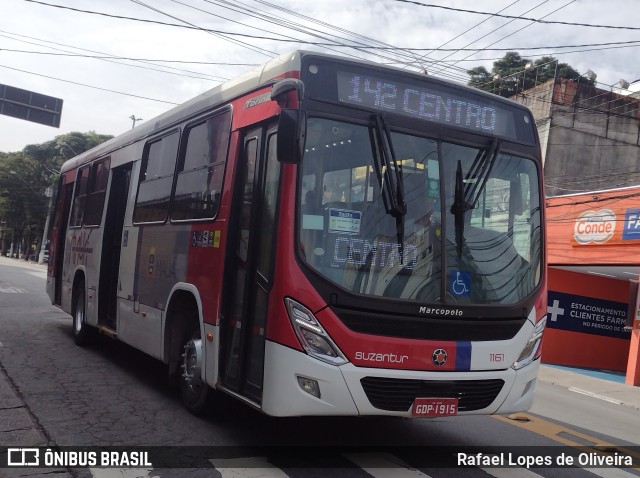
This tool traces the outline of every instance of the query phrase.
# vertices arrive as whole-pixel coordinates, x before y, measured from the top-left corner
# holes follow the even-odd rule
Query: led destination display
[[[378,77],[365,70],[357,72],[336,70],[338,101],[389,113],[393,113],[483,133],[531,142],[532,138],[532,124],[528,113],[497,101],[481,97],[465,90],[453,90],[437,83],[424,83]]]

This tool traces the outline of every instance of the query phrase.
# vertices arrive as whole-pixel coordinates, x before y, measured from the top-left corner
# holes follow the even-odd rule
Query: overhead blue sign
[[[628,305],[625,303],[563,293],[553,291],[549,291],[548,295],[547,320],[547,327],[610,337],[626,339],[630,339],[630,332],[624,330]]]
[[[640,208],[626,209],[625,216],[624,227],[622,237],[623,240],[640,240]]]

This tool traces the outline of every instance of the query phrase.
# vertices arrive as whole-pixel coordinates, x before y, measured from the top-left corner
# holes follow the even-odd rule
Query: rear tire
[[[205,415],[211,406],[214,392],[202,379],[200,373],[202,364],[203,346],[201,339],[200,328],[197,322],[191,325],[187,330],[182,341],[181,358],[178,371],[180,376],[179,379],[181,398],[186,409],[191,413],[197,416]]]
[[[95,341],[96,335],[96,329],[90,326],[86,322],[86,293],[83,285],[79,285],[74,296],[74,300],[72,313],[73,321],[73,329],[74,341],[76,345],[83,346],[90,345]]]

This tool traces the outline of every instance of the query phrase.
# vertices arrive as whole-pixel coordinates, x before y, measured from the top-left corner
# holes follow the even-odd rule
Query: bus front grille
[[[478,318],[471,320],[462,320],[453,318],[445,319],[422,318],[399,316],[392,316],[366,311],[355,311],[332,307],[333,311],[344,324],[352,331],[365,334],[401,338],[434,340],[469,341],[481,341],[508,340],[513,338],[520,330],[526,321],[526,317],[516,318],[512,317],[496,319]]]
[[[458,398],[458,411],[470,411],[483,409],[491,405],[504,385],[504,381],[500,379],[474,380],[452,380],[446,381],[384,378],[376,377],[366,377],[361,379],[361,383],[368,399],[375,408],[388,411],[408,411],[416,398]]]

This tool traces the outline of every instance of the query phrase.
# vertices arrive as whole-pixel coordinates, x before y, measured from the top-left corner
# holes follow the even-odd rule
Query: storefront
[[[620,371],[626,373],[627,384],[640,385],[640,317],[637,304],[637,284],[640,267],[640,187],[636,187],[548,198],[546,202],[547,208],[549,281],[548,312],[542,359],[546,363]]]

